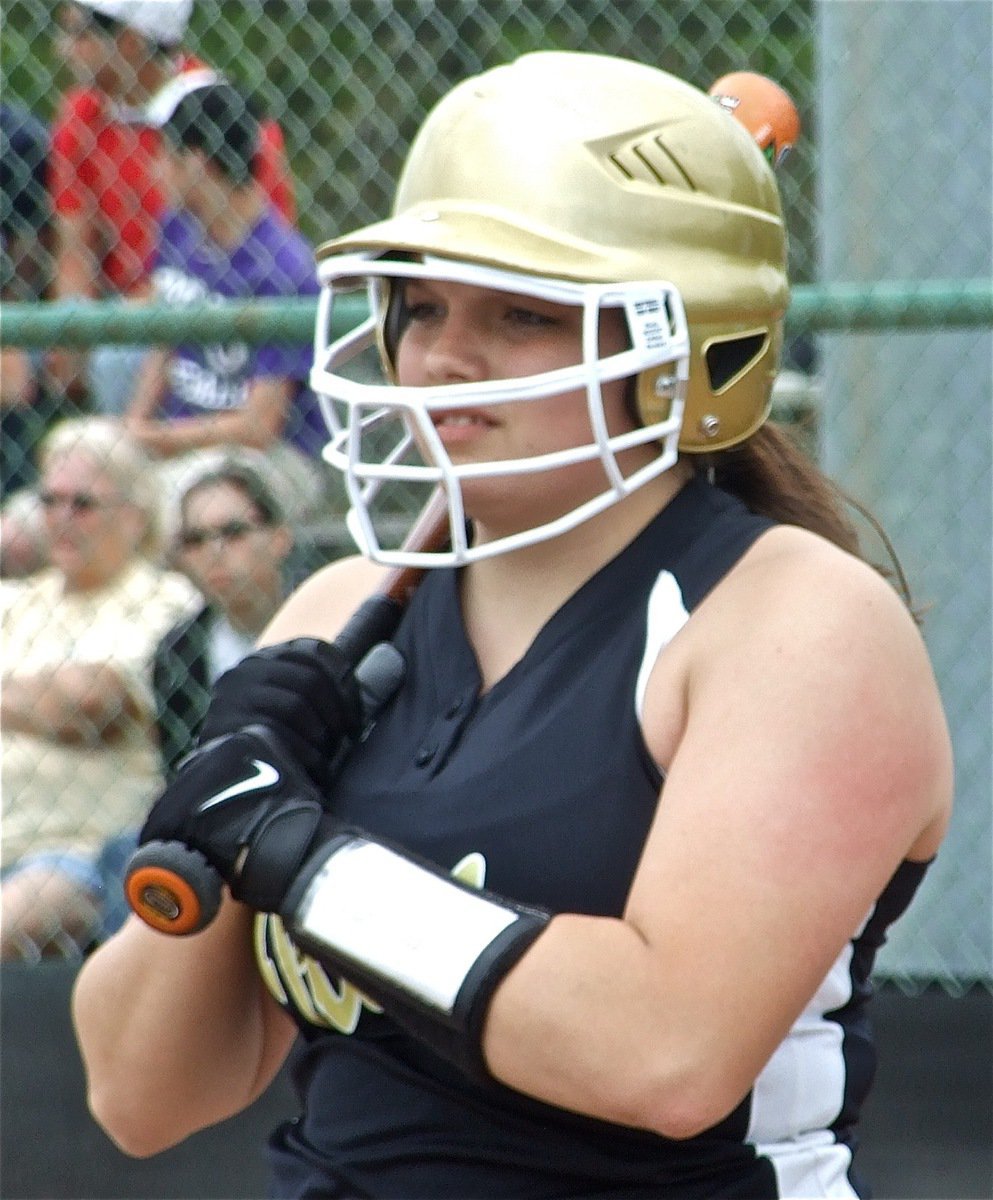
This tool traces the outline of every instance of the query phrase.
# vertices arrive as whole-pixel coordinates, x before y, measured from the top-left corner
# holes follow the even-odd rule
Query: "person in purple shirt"
[[[174,105],[162,114],[172,186],[181,205],[164,219],[152,277],[156,299],[171,306],[253,298],[315,295],[318,290],[312,247],[272,206],[250,172],[258,143],[258,123],[244,97],[226,81],[191,86],[177,79]],[[307,386],[311,347],[283,342],[254,346],[234,341],[215,345],[186,344],[160,348],[149,356],[125,415],[125,425],[146,451],[167,462],[166,479],[184,477],[192,459],[199,463],[205,452],[237,445],[273,458],[277,476],[285,482],[287,508],[299,518],[309,517],[320,505],[326,486],[319,455],[327,435],[318,402]]]

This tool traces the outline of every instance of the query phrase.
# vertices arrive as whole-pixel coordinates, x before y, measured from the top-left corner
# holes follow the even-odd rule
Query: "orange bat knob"
[[[138,849],[129,861],[124,887],[126,897],[132,909],[150,926],[160,932],[182,936],[197,932],[212,921],[220,905],[221,893],[221,879],[202,855],[179,843],[150,842]]]
[[[782,87],[767,77],[756,72],[738,71],[723,76],[711,86],[708,93],[722,107],[733,115],[752,135],[775,169],[781,164],[798,138],[801,130],[799,113],[792,99]]]

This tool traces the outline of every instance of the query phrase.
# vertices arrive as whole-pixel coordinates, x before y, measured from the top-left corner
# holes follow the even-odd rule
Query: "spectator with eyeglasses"
[[[3,917],[0,951],[4,960],[78,954],[99,937],[105,894],[97,860],[107,838],[135,823],[162,780],[153,719],[152,657],[163,634],[197,603],[197,592],[186,577],[162,566],[155,467],[112,419],[88,415],[56,424],[40,445],[38,498],[48,565],[28,578],[2,583],[3,653],[0,723],[4,815],[0,853]]]
[[[203,607],[174,626],[162,640],[155,655],[153,677],[160,745],[165,773],[171,775],[179,761],[193,749],[216,678],[254,648],[257,639],[284,600],[287,592],[286,570],[294,539],[275,493],[260,468],[231,454],[190,477],[179,496],[173,563],[189,577],[207,600]]]

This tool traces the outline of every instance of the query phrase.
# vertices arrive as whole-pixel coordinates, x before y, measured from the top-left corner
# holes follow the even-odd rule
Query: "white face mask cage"
[[[553,538],[603,511],[672,466],[677,457],[689,364],[689,335],[681,298],[673,285],[664,282],[580,283],[523,275],[475,264],[432,258],[411,263],[351,253],[326,260],[318,266],[322,289],[318,307],[311,386],[318,396],[331,436],[323,457],[343,474],[351,507],[346,523],[362,554],[384,565],[423,567],[460,565]],[[377,345],[377,327],[384,316],[383,281],[400,278],[451,281],[523,295],[582,308],[582,358],[577,364],[526,377],[427,387],[405,386],[353,377],[340,373],[351,363],[352,368]],[[590,443],[520,459],[452,463],[431,418],[446,411],[539,399],[570,391],[585,391],[592,436]],[[461,483],[466,479],[500,476],[509,479],[595,459],[601,462],[607,482],[603,491],[556,519],[477,545],[469,543]],[[388,548],[382,533],[396,533],[397,484],[409,494],[441,488],[447,500],[450,548],[427,552]],[[631,377],[666,364],[671,367],[655,383],[662,419],[619,434],[608,433],[600,388],[604,382]],[[362,282],[367,286],[371,316],[343,336],[332,339],[335,298]],[[619,307],[626,317],[630,347],[602,359],[599,350],[600,310]],[[652,442],[659,452],[650,462],[625,475],[616,457],[622,452]]]

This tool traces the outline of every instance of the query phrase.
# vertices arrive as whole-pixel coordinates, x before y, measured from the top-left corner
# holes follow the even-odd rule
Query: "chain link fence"
[[[847,328],[812,318],[792,324],[777,402],[786,419],[803,418],[809,447],[841,482],[883,520],[919,597],[930,606],[926,630],[956,741],[958,804],[949,841],[919,900],[880,960],[880,973],[910,986],[936,979],[952,991],[993,977],[991,714],[991,343],[989,310],[965,322],[950,318],[956,296],[991,278],[991,57],[993,9],[983,0],[886,2],[659,0],[394,0],[197,0],[184,49],[234,80],[281,130],[299,230],[309,247],[385,214],[407,147],[426,110],[459,78],[537,48],[577,49],[629,56],[659,65],[703,88],[728,71],[747,68],[773,76],[794,96],[804,120],[804,135],[779,176],[789,228],[791,277],[799,292],[848,283],[893,286],[912,301],[915,288],[942,281],[948,303],[912,330]],[[66,7],[43,0],[2,0],[4,298],[15,304],[53,298],[52,239],[45,218],[45,176],[32,156],[29,119],[50,128],[72,78],[66,44],[57,34]],[[92,408],[92,396],[8,400],[5,389],[4,498],[34,483],[39,435],[59,416]],[[340,530],[340,499],[330,490],[321,519]],[[315,552],[331,554],[339,547],[332,537]],[[47,351],[36,347],[28,358],[37,366]],[[7,381],[16,381],[16,368],[5,359]],[[290,559],[290,573],[314,565]]]

